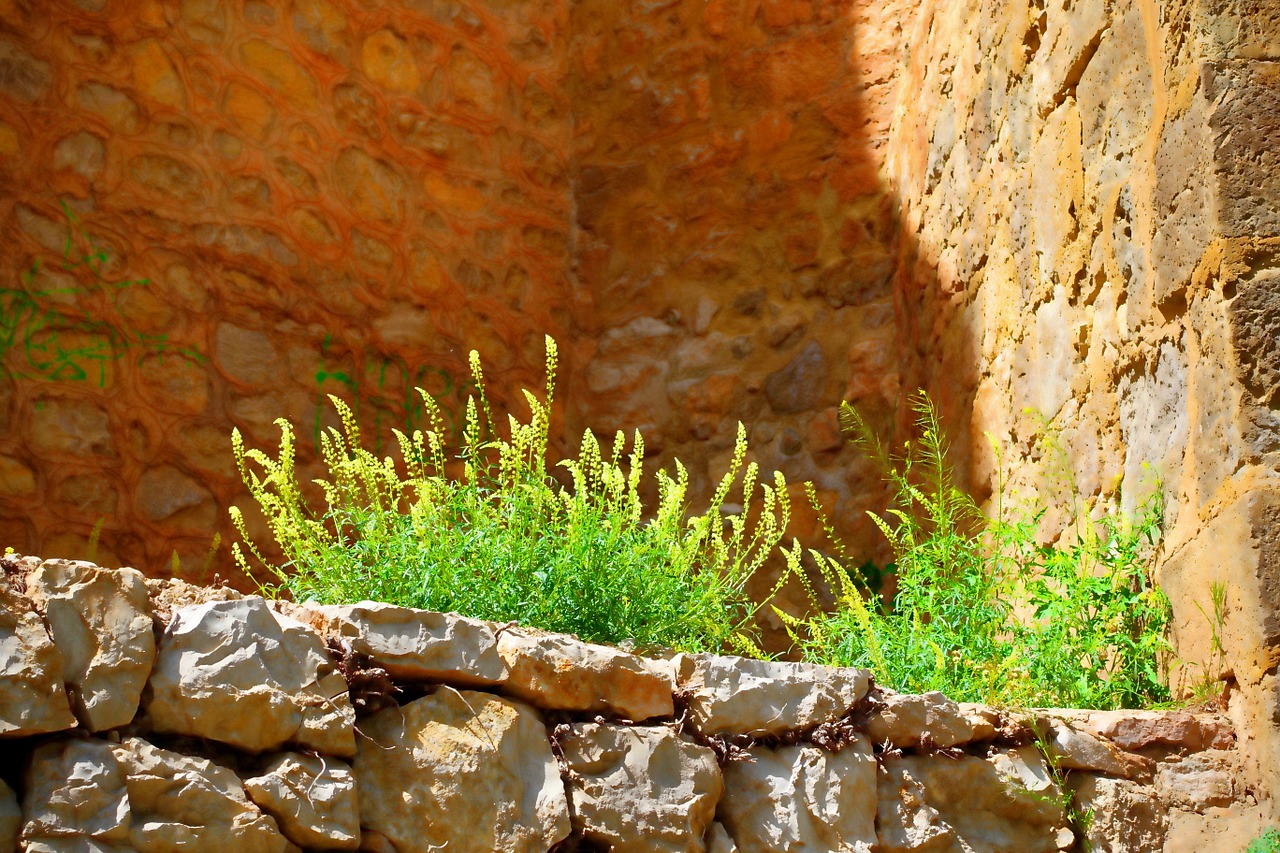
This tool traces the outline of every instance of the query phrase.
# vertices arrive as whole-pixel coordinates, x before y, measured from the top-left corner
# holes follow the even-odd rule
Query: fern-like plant
[[[502,431],[492,415],[478,354],[471,352],[470,365],[478,393],[468,400],[459,474],[452,476],[441,415],[430,395],[422,392],[429,428],[410,435],[396,432],[401,459],[381,458],[366,450],[351,408],[332,396],[342,427],[322,433],[320,451],[329,476],[317,480],[324,504],[314,507],[305,499],[295,471],[295,433],[288,421],[277,421],[283,434],[276,457],[245,446],[238,432],[232,437],[241,477],[265,515],[284,562],[273,565],[250,539],[241,513],[231,512],[244,544],[232,548],[241,567],[250,571],[250,558],[267,565],[295,599],[339,603],[370,599],[571,633],[592,641],[633,644],[644,649],[725,650],[758,655],[750,620],[758,607],[744,591],[749,578],[775,550],[795,565],[800,551],[780,547],[790,512],[785,481],[776,473],[770,483],[757,483],[758,466],[746,462],[747,440],[740,424],[733,458],[705,511],[690,518],[686,504],[689,479],[684,465],[656,473],[657,506],[646,507],[640,497],[645,445],[637,431],[628,451],[621,431],[606,449],[588,429],[577,458],[562,461],[568,485],[552,477],[546,461],[557,357],[554,340],[547,338],[545,399],[524,392],[531,414],[526,422],[509,415]],[[736,503],[754,512],[727,512],[726,501],[736,489]]]
[[[909,692],[942,691],[955,700],[998,704],[1100,708],[1135,707],[1169,701],[1163,665],[1171,649],[1164,635],[1169,616],[1169,603],[1151,581],[1151,565],[1162,519],[1158,488],[1132,519],[1110,512],[1096,522],[1078,518],[1076,536],[1069,544],[1042,547],[1035,538],[1043,509],[1014,518],[986,519],[970,497],[954,486],[945,440],[931,402],[921,393],[911,399],[919,437],[893,456],[851,406],[841,407],[846,424],[864,448],[881,462],[894,497],[887,515],[870,515],[894,548],[896,590],[890,598],[880,598],[836,559],[810,551],[838,600],[836,610],[799,619],[781,614],[807,659],[826,664],[869,667],[889,686]]]

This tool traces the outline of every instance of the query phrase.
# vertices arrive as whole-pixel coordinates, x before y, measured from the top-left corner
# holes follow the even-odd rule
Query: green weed
[[[895,498],[886,516],[870,515],[894,548],[897,588],[891,598],[878,597],[834,559],[809,551],[838,599],[837,609],[801,620],[783,615],[808,660],[835,665],[869,667],[887,685],[908,692],[942,691],[957,701],[979,701],[1002,705],[1102,708],[1136,707],[1169,701],[1161,666],[1171,649],[1163,633],[1169,617],[1169,603],[1150,580],[1150,565],[1159,537],[1162,514],[1158,488],[1131,519],[1110,511],[1094,522],[1085,515],[1077,519],[1074,537],[1067,543],[1046,547],[1037,544],[1036,533],[1043,510],[1012,519],[984,517],[970,497],[954,486],[945,440],[931,403],[921,394],[912,399],[920,438],[891,455],[851,406],[841,411],[863,447],[881,461]]]
[[[455,461],[447,457],[443,419],[432,395],[420,391],[430,428],[409,435],[396,431],[401,459],[380,458],[366,450],[352,410],[332,396],[343,426],[323,432],[319,446],[329,477],[316,480],[324,505],[312,508],[295,476],[295,428],[283,419],[277,457],[245,447],[238,431],[232,438],[237,465],[286,560],[282,565],[269,564],[247,534],[243,516],[230,510],[245,546],[232,546],[237,563],[250,572],[249,557],[269,566],[295,599],[337,603],[370,599],[500,621],[510,620],[599,642],[630,643],[648,649],[723,650],[759,655],[749,624],[757,607],[744,591],[748,579],[780,545],[790,514],[785,481],[776,473],[771,483],[757,483],[758,466],[746,463],[747,441],[741,424],[733,457],[704,513],[689,518],[686,503],[688,476],[682,465],[656,475],[657,506],[644,506],[640,497],[644,446],[638,431],[628,452],[621,431],[607,449],[587,430],[578,457],[561,462],[567,485],[552,477],[546,461],[556,363],[555,343],[548,337],[545,399],[524,392],[531,412],[528,422],[509,416],[502,432],[492,416],[478,354],[470,353],[477,393],[468,400],[462,445]],[[735,503],[749,510],[731,513],[725,504],[736,489]],[[798,564],[799,550],[793,547],[785,559]]]
[[[1245,850],[1244,853],[1280,853],[1280,829],[1271,828],[1267,830],[1261,835],[1254,839]]]

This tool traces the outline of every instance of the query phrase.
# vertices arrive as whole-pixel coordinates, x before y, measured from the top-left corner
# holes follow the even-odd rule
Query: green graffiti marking
[[[96,381],[101,388],[106,384],[107,366],[130,352],[179,355],[201,364],[208,360],[196,348],[172,346],[165,335],[146,334],[131,328],[118,311],[118,295],[128,288],[150,286],[149,279],[111,279],[107,274],[108,252],[96,246],[66,202],[60,201],[67,229],[60,260],[61,270],[78,272],[80,279],[89,279],[88,284],[58,288],[40,288],[35,285],[42,265],[38,258],[29,269],[18,275],[17,287],[0,288],[0,377],[60,382]],[[74,304],[78,295],[101,293],[110,301],[115,317],[105,320]]]
[[[364,409],[372,409],[375,439],[375,452],[381,452],[384,435],[392,425],[409,434],[423,426],[427,408],[416,389],[423,388],[438,406],[444,422],[446,439],[456,444],[465,430],[465,400],[478,387],[471,377],[460,383],[447,369],[432,365],[420,365],[412,369],[401,355],[376,355],[366,358],[362,367],[349,372],[329,364],[333,340],[330,334],[325,336],[320,348],[321,360],[315,375],[322,392],[316,405],[313,427],[314,439],[318,444],[327,393],[334,392],[345,398],[359,421]],[[391,386],[394,382],[400,389],[393,400]],[[338,387],[325,389],[326,382]]]

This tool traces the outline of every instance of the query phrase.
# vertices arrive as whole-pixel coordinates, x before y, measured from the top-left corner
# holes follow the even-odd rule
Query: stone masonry
[[[1275,0],[889,0],[722,0],[627,3],[604,0],[297,0],[287,3],[186,0],[0,1],[0,468],[0,542],[31,552],[96,558],[189,574],[227,569],[226,551],[210,554],[211,534],[231,535],[224,508],[247,502],[226,442],[232,426],[266,447],[281,415],[310,435],[333,422],[324,393],[352,401],[373,442],[422,422],[415,384],[438,399],[455,434],[467,392],[466,349],[484,354],[498,408],[541,384],[542,334],[563,343],[557,432],[644,427],[655,465],[684,458],[697,491],[728,453],[735,420],[747,421],[759,463],[809,480],[858,557],[888,558],[863,512],[884,501],[875,469],[842,439],[834,408],[847,398],[898,439],[907,434],[906,394],[923,386],[940,405],[955,443],[958,476],[977,495],[1049,501],[1043,536],[1070,535],[1071,495],[1130,508],[1157,487],[1167,507],[1160,581],[1174,603],[1174,636],[1181,660],[1216,664],[1174,675],[1226,683],[1251,785],[1280,791],[1280,487],[1279,392],[1280,181],[1274,137],[1280,122],[1280,4]],[[122,712],[93,687],[53,715],[94,712],[96,728]],[[793,532],[813,540],[815,514],[798,512]],[[51,613],[70,590],[51,577]],[[1220,625],[1211,616],[1216,589],[1226,601]]]
[[[903,202],[904,230],[899,280],[904,338],[913,344],[902,365],[906,387],[926,387],[943,403],[957,439],[958,462],[979,497],[1006,483],[1006,501],[1019,495],[1053,504],[1044,533],[1050,539],[1068,526],[1067,495],[1073,487],[1088,501],[1133,507],[1155,489],[1163,492],[1166,510],[1159,581],[1173,603],[1175,644],[1185,662],[1212,662],[1215,633],[1224,650],[1212,672],[1194,665],[1174,675],[1183,683],[1224,678],[1258,775],[1274,788],[1280,763],[1280,619],[1280,583],[1276,405],[1280,211],[1274,133],[1280,122],[1280,6],[1273,2],[1051,2],[923,4],[908,36],[889,155],[889,174]],[[1226,595],[1222,625],[1213,624],[1214,585]],[[998,458],[984,432],[1002,448]]]
[[[1193,850],[1209,832],[1220,850],[1239,849],[1262,825],[1257,793],[1242,781],[1235,732],[1221,715],[1185,712],[1008,711],[952,702],[940,694],[902,695],[876,687],[866,671],[698,654],[649,659],[562,636],[370,602],[349,606],[298,605],[170,580],[150,580],[138,599],[139,573],[78,562],[7,557],[0,578],[0,851],[316,850],[411,851],[740,851],[744,853],[955,850],[1024,853],[1089,849],[1131,853]],[[133,704],[104,728],[100,711],[84,700],[105,689]],[[77,613],[95,641],[91,651],[66,634],[67,613]],[[39,590],[51,577],[64,580],[59,616]]]

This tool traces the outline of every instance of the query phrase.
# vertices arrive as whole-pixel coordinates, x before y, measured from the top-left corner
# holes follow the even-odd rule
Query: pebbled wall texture
[[[1280,201],[1274,145],[1265,141],[1280,118],[1280,7],[1268,2],[924,3],[904,40],[904,64],[889,149],[890,171],[904,208],[900,283],[904,387],[928,387],[949,409],[966,469],[976,492],[990,494],[1002,479],[1008,492],[1052,497],[1072,481],[1084,496],[1132,507],[1159,488],[1167,505],[1160,581],[1174,604],[1174,639],[1185,662],[1213,662],[1215,634],[1224,648],[1221,672],[1186,666],[1181,678],[1227,677],[1244,730],[1255,734],[1256,770],[1274,780],[1280,750],[1276,663],[1280,658],[1280,588],[1276,397],[1277,322],[1275,289],[1280,282]],[[1214,625],[1214,585],[1225,594],[1224,620]],[[1046,520],[1048,536],[1066,524],[1066,512]],[[989,432],[1003,448],[998,458],[982,435]],[[1040,441],[1047,419],[1057,446]]]
[[[885,562],[884,545],[861,510],[884,503],[879,475],[840,435],[835,406],[849,398],[888,426],[899,395],[892,287],[898,229],[895,201],[882,177],[904,5],[863,3],[395,2],[369,9],[357,2],[84,4],[6,4],[0,12],[0,267],[5,277],[0,383],[0,535],[24,550],[82,555],[96,525],[98,558],[160,568],[176,550],[188,575],[206,565],[211,528],[233,537],[223,508],[246,500],[231,464],[228,436],[235,425],[259,448],[275,444],[274,418],[288,417],[308,439],[333,420],[323,394],[353,401],[368,433],[388,442],[391,430],[423,423],[415,384],[439,399],[456,438],[468,387],[465,351],[480,350],[500,404],[542,384],[543,333],[561,340],[560,450],[574,449],[583,429],[644,431],[652,468],[684,460],[696,495],[706,496],[731,454],[736,420],[747,421],[761,467],[816,482],[821,503],[860,554]],[[817,524],[797,488],[797,531],[812,538]]]
[[[235,425],[253,446],[275,446],[274,418],[287,417],[308,440],[333,417],[322,396],[332,392],[355,404],[372,436],[422,424],[418,385],[439,398],[452,433],[461,429],[469,347],[483,351],[500,401],[520,386],[542,387],[543,334],[571,338],[569,139],[567,3],[537,2],[368,4],[319,0],[279,3],[172,2],[0,4],[0,271],[0,539],[78,554],[98,521],[100,557],[160,568],[175,549],[189,569],[201,566],[214,529],[230,535],[224,509],[243,494],[227,441]]]
[[[960,850],[1035,853],[1090,849],[1144,853],[1242,849],[1264,824],[1260,803],[1238,769],[1242,755],[1229,722],[1216,713],[1009,711],[883,690],[864,671],[702,654],[647,658],[564,636],[370,602],[341,606],[297,605],[72,561],[5,557],[0,575],[0,828],[0,852],[71,850],[354,850],[401,853],[432,851],[756,853]]]

